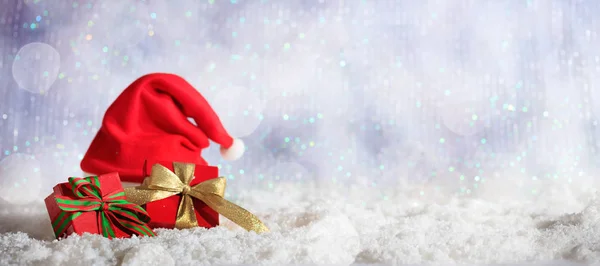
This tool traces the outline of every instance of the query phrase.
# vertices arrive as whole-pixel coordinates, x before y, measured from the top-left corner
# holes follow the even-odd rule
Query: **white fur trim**
[[[230,148],[225,148],[221,147],[220,149],[220,153],[223,158],[223,159],[231,161],[239,159],[243,154],[245,151],[245,146],[244,142],[240,139],[234,139],[233,143]]]

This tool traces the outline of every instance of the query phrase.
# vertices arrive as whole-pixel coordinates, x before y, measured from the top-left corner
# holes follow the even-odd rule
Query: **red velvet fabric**
[[[104,117],[101,128],[93,140],[81,163],[81,169],[87,173],[98,174],[113,172],[119,172],[122,181],[141,183],[145,177],[143,173],[145,160],[180,162],[184,162],[207,165],[206,161],[201,157],[201,150],[209,146],[209,139],[228,149],[233,143],[233,139],[224,128],[220,120],[212,108],[202,95],[186,81],[177,75],[161,73],[153,73],[141,77],[128,86],[107,110]],[[188,117],[193,118],[197,126],[188,121]]]

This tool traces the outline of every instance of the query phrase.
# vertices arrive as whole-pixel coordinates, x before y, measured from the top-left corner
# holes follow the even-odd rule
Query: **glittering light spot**
[[[288,120],[289,119],[289,115],[285,114],[284,113],[283,118],[284,120]]]
[[[284,140],[286,143],[290,142],[290,138],[289,137],[285,137]]]
[[[480,179],[480,177],[479,176],[475,176],[474,179],[477,183]]]
[[[476,121],[478,118],[479,117],[475,114],[472,115],[472,120]]]
[[[85,39],[89,41],[90,40],[92,40],[92,35],[91,34],[87,34],[85,38]]]
[[[246,20],[245,17],[242,17],[239,19],[241,24],[245,23]]]
[[[462,181],[465,179],[464,175],[462,175],[458,178]]]
[[[445,139],[444,138],[440,138],[439,143],[443,144],[444,142],[445,144]]]
[[[548,117],[549,114],[546,110],[544,113],[543,111],[543,116],[546,117]]]
[[[317,118],[322,119],[323,118],[323,114],[319,113],[317,114]]]
[[[215,0],[208,0],[209,4],[214,4]]]
[[[6,115],[8,114],[3,114],[2,117],[5,121],[6,120],[8,116]]]
[[[239,172],[240,174],[244,174],[244,170],[242,169],[240,169]]]
[[[153,30],[150,30],[148,33],[149,36],[154,36],[154,34],[155,34]]]
[[[482,138],[481,141],[482,144],[486,144],[487,140],[484,138]]]
[[[523,107],[522,110],[522,112],[528,112],[528,108],[527,107]]]
[[[419,108],[423,105],[422,104],[421,101],[417,101],[416,103],[416,107]]]
[[[35,29],[37,27],[36,23],[31,23],[30,26],[31,29]]]
[[[424,191],[420,191],[420,195],[423,196],[424,196],[425,192]]]
[[[304,33],[300,33],[299,35],[298,33],[298,37],[301,39],[305,38],[305,34]]]
[[[232,4],[236,4],[237,2],[237,0],[231,0],[230,1]]]
[[[37,17],[36,15],[36,21],[39,22],[41,21],[42,17],[38,15]]]
[[[211,72],[215,70],[216,68],[216,64],[214,63],[212,63],[208,66],[207,71],[210,72]]]
[[[106,53],[107,51],[108,53],[108,47],[106,46],[105,45],[102,49],[102,51]]]
[[[444,94],[447,96],[451,95],[450,94],[450,90],[445,90]]]
[[[156,19],[157,18],[157,14],[154,12],[153,11],[150,15],[150,16],[152,19]]]
[[[95,25],[95,23],[91,20],[89,20],[87,24],[89,28],[90,27],[91,27]]]
[[[456,169],[453,167],[449,167],[448,171],[451,172],[452,172]]]
[[[291,44],[289,43],[285,43],[284,46],[284,50],[286,51],[290,49],[291,48]]]
[[[341,67],[345,67],[346,66],[346,62],[343,60],[341,60],[339,64],[340,64]]]
[[[181,45],[181,41],[179,40],[175,40],[175,44],[176,46],[180,46]]]
[[[518,89],[519,89],[523,87],[523,83],[524,82],[520,81],[516,83],[515,88]]]
[[[232,37],[235,37],[233,38],[237,37],[238,33],[237,35],[237,32],[232,32]]]
[[[315,142],[314,141],[310,141],[309,144],[310,147],[314,147],[315,146]]]
[[[185,15],[187,16],[185,17],[191,17],[192,16],[192,12],[190,11],[186,11]]]
[[[231,59],[234,60],[240,60],[242,58],[241,55],[240,55],[235,54],[231,56]]]

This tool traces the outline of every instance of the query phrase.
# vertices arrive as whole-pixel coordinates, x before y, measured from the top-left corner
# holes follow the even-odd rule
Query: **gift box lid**
[[[121,181],[118,173],[115,172],[111,173],[105,174],[97,176],[100,183],[100,189],[102,193],[102,196],[106,196],[108,194],[118,190],[122,189]],[[76,197],[72,191],[72,187],[69,182],[63,182],[65,183],[60,183],[54,186],[53,189],[54,194],[57,195],[72,197]]]
[[[191,182],[189,185],[194,185],[206,180],[213,178],[217,178],[219,175],[219,171],[218,167],[213,166],[201,165],[196,164],[195,167],[194,174],[195,178]],[[177,162],[158,160],[145,160],[144,167],[143,172],[144,170],[144,176],[150,176],[152,169],[153,165],[159,164],[167,168],[172,171],[174,170],[173,163],[187,163],[185,162]]]

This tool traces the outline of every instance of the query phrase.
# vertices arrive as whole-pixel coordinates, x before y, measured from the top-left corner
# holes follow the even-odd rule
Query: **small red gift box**
[[[151,220],[148,225],[152,228],[167,228],[171,229],[175,228],[176,218],[181,199],[181,193],[167,198],[146,203],[142,205],[150,216]],[[193,198],[194,211],[199,226],[207,228],[215,227],[219,225],[219,214],[200,200]],[[188,186],[192,187],[204,181],[218,177],[218,167],[202,165],[195,165],[194,177]],[[157,161],[159,162],[149,161],[145,162],[144,176],[150,176],[153,165],[157,163],[174,172],[173,162]]]
[[[139,206],[125,200],[125,196],[118,173],[110,173],[104,175],[81,178],[69,178],[69,182],[56,185],[53,189],[53,193],[46,198],[45,202],[56,237],[63,238],[71,234],[75,233],[80,235],[84,233],[101,234],[110,238],[120,238],[129,237],[133,234],[154,236],[154,233],[145,225],[149,218],[145,211]]]

